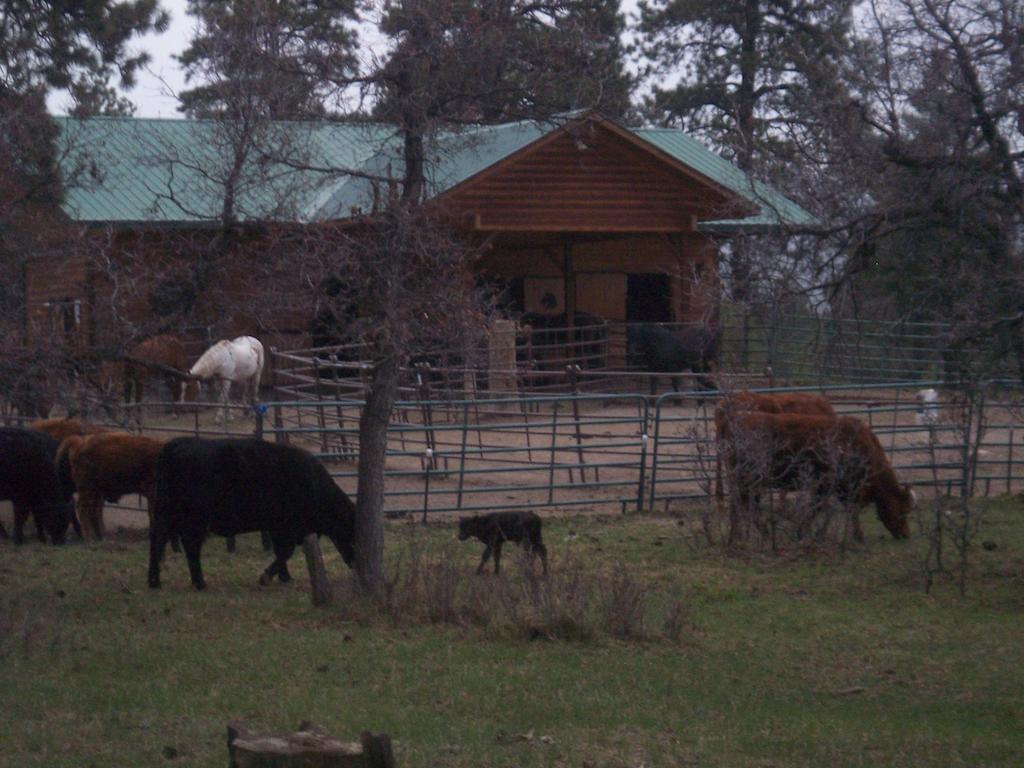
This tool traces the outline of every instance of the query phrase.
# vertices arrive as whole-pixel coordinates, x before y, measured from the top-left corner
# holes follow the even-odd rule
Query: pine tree
[[[799,104],[809,91],[836,88],[836,58],[844,50],[853,0],[815,0],[797,4],[782,0],[654,0],[640,3],[639,50],[650,62],[648,74],[663,77],[682,75],[679,84],[673,87],[655,86],[649,105],[650,114],[665,124],[682,126],[686,131],[702,135],[727,153],[742,168],[748,172],[782,150],[793,134],[793,120],[799,121]]]
[[[37,205],[52,207],[60,198],[60,181],[56,172],[56,129],[46,112],[45,97],[53,89],[67,89],[80,105],[83,99],[95,99],[101,94],[112,95],[111,82],[130,88],[138,70],[150,59],[146,53],[128,50],[132,36],[165,29],[168,19],[155,0],[133,0],[126,2],[111,0],[47,0],[1,0],[0,5],[0,233],[8,239],[17,237],[18,226],[32,219]]]
[[[618,118],[629,113],[632,82],[623,65],[623,52],[619,40],[624,24],[615,0],[568,0],[542,5],[511,0],[474,0],[467,2],[428,0],[424,2],[398,2],[387,5],[380,29],[396,43],[378,82],[376,116],[396,123],[408,119],[401,112],[420,101],[424,117],[433,120],[443,115],[449,124],[502,122],[592,108]],[[427,40],[445,40],[444,47],[431,47],[430,60],[417,61]],[[424,102],[414,93],[418,88],[430,97]],[[421,85],[415,86],[410,78],[419,77]],[[423,67],[419,76],[412,70]]]
[[[166,28],[168,18],[156,0],[73,0],[3,0],[0,4],[0,88],[7,92],[28,93],[41,89],[70,89],[74,83],[108,83],[117,76],[123,86],[131,87],[135,73],[150,59],[147,53],[127,50],[128,41],[134,36],[152,30],[161,31]]]
[[[187,81],[199,83],[180,94],[182,110],[191,116],[224,116],[231,118],[297,119],[322,117],[334,91],[328,76],[352,71],[357,36],[349,24],[356,14],[356,0],[190,0],[188,11],[198,22],[198,32],[179,59],[185,70]]]

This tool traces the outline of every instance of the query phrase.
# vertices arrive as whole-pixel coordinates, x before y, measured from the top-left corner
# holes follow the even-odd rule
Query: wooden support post
[[[303,539],[303,548],[309,572],[312,594],[312,602],[314,606],[328,605],[332,599],[332,591],[327,578],[322,556],[316,533],[311,533]]]

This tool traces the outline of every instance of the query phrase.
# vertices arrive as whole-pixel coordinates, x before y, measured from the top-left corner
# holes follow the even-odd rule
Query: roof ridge
[[[681,128],[677,128],[658,126],[641,126],[639,127],[631,128],[631,130],[635,130],[651,132],[657,131],[658,132],[668,132],[679,133],[692,139],[698,140],[686,133]]]
[[[151,123],[160,122],[209,125],[222,122],[216,118],[198,118],[185,116],[175,117],[162,117],[123,115],[95,115],[84,117],[73,115],[50,115],[54,120],[83,123],[92,122],[115,122],[132,123],[147,122]],[[273,125],[314,125],[322,127],[341,126],[349,128],[363,127],[378,129],[384,128],[395,129],[395,125],[378,121],[353,121],[318,119],[302,119],[296,118],[267,121]]]

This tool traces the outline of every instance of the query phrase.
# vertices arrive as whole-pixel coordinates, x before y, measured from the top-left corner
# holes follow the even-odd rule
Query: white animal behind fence
[[[231,384],[236,383],[242,387],[242,400],[253,404],[257,397],[265,359],[263,345],[259,340],[251,336],[242,336],[231,340],[220,340],[204,352],[188,372],[202,381],[219,381],[221,388],[219,402],[224,406],[223,417],[227,422]]]
[[[915,414],[915,421],[918,426],[935,426],[939,421],[940,408],[938,391],[932,388],[927,389],[920,390],[914,395],[919,405]]]

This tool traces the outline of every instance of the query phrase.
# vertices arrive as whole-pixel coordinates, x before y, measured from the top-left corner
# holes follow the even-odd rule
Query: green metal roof
[[[678,130],[668,129],[632,129],[633,133],[709,179],[741,196],[761,208],[761,213],[746,218],[700,222],[700,230],[722,232],[752,230],[776,227],[781,224],[791,226],[814,225],[814,217],[794,202],[766,184],[752,179],[727,160],[707,149],[702,143]]]
[[[231,126],[204,120],[111,118],[60,118],[62,151],[61,167],[68,185],[63,209],[72,219],[83,222],[171,224],[213,222],[220,218],[226,182],[232,174]],[[261,163],[257,150],[240,169],[236,186],[236,217],[241,221],[270,220],[302,220],[321,205],[326,192],[332,192],[340,171],[360,168],[395,132],[378,125],[358,125],[323,122],[274,123],[256,138],[256,143],[285,149],[283,162]]]
[[[64,209],[71,218],[81,222],[192,224],[219,220],[225,184],[231,170],[231,126],[212,121],[121,118],[60,119],[65,154],[61,164],[69,183]],[[399,176],[402,162],[398,134],[391,126],[318,122],[281,122],[265,128],[258,141],[276,149],[286,147],[284,161],[266,162],[250,159],[238,176],[236,212],[239,220],[311,221],[346,218],[372,207],[373,179]],[[624,129],[717,185],[727,188],[761,208],[759,214],[745,218],[701,223],[701,229],[724,232],[814,223],[809,213],[767,185],[750,181],[740,170],[683,133],[672,129]],[[553,123],[522,122],[481,127],[442,137],[429,146],[429,192],[438,195],[540,139],[558,126]]]

